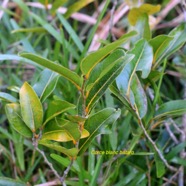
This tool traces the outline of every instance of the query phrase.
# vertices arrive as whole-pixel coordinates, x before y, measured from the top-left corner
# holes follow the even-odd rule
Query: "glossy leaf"
[[[63,147],[56,143],[48,141],[49,140],[40,140],[39,143],[40,144],[52,149],[62,153],[70,157],[76,157],[78,152],[78,149],[74,148],[68,149]]]
[[[90,134],[87,139],[86,139],[82,142],[80,146],[79,155],[81,155],[89,146],[92,141],[96,136],[101,134],[103,132],[101,132],[107,125],[112,124],[117,120],[120,115],[121,111],[120,110],[116,110],[112,108],[106,108],[108,109],[104,109],[90,116],[86,121],[84,127]]]
[[[173,100],[175,101],[170,101],[165,103],[161,105],[160,106],[156,112],[155,113],[154,119],[157,119],[162,117],[173,116],[179,116],[185,113],[186,113],[186,100]]]
[[[120,45],[124,43],[130,38],[136,35],[137,33],[136,34],[135,30],[124,35],[123,37],[116,41],[110,44],[109,44],[95,52],[92,53],[85,57],[81,62],[81,70],[84,76],[85,74],[88,80],[90,73],[97,64],[101,61],[110,53],[120,46]]]
[[[3,186],[27,186],[27,184],[21,181],[9,178],[5,177],[0,177],[0,185]]]
[[[163,36],[165,35],[158,36],[154,38],[150,41],[151,46],[152,45],[154,52],[154,68],[159,65],[159,63],[163,61],[164,59],[168,57],[173,53],[179,49],[186,41],[186,28],[185,24],[181,24],[181,25],[172,30],[168,36]]]
[[[142,15],[145,13],[145,14],[150,15],[155,13],[159,11],[161,7],[160,5],[142,4],[144,5],[142,5],[138,8],[134,7],[136,8],[131,9],[128,15],[128,19],[131,25],[135,25],[137,21],[141,16]]]
[[[44,125],[49,121],[55,117],[66,111],[70,109],[74,109],[76,106],[68,102],[60,100],[54,100],[50,102],[48,106],[48,109],[46,110],[45,121],[43,125]]]
[[[56,72],[73,83],[78,89],[80,89],[82,84],[82,79],[74,72],[60,65],[49,60],[44,58],[37,55],[36,55],[29,53],[22,53],[19,55],[25,58],[29,59],[36,63],[53,71]]]
[[[40,127],[41,127],[43,120],[43,110],[42,105],[38,97],[30,85],[26,82],[25,82],[21,88],[20,91],[20,99],[21,111],[22,117],[27,126],[34,132]]]
[[[115,79],[120,73],[126,64],[130,62],[134,56],[130,55],[126,55],[126,56],[120,58],[112,63],[112,64],[108,66],[108,69],[106,69],[102,72],[103,74],[100,78],[96,80],[92,87],[88,92],[87,90],[86,97],[86,112],[89,113],[92,108],[93,108],[95,104],[98,100],[104,93],[109,86]]]
[[[30,130],[24,122],[21,117],[21,109],[19,104],[15,103],[9,103],[11,104],[6,104],[5,108],[7,117],[9,122],[14,130],[15,130],[22,135],[28,138],[31,138],[33,136],[31,131]]]
[[[81,138],[85,138],[89,136],[89,132],[87,130],[83,129],[81,134],[79,127],[79,125],[78,124],[67,120],[56,118],[55,119],[48,123],[45,128],[44,133],[42,137],[42,139],[46,139],[51,140],[62,142],[72,141],[75,142],[79,140]]]
[[[37,84],[34,84],[33,88],[37,94],[41,101],[42,102],[44,102],[47,97],[52,93],[55,88],[59,77],[56,73],[51,71],[47,69],[46,69],[42,71],[38,80],[36,83]]]
[[[69,7],[68,8],[68,9],[64,16],[65,16],[66,20],[68,18],[74,13],[78,11],[82,8],[89,4],[90,3],[94,1],[95,0],[80,0],[74,3]]]
[[[7,102],[11,102],[15,103],[19,101],[14,97],[11,95],[7,93],[0,92],[0,100],[3,100]]]
[[[130,101],[132,96],[134,99],[133,105],[135,105],[134,107],[137,109],[139,114],[140,118],[143,118],[145,115],[147,111],[147,101],[146,94],[137,76],[138,75],[135,75],[132,81],[130,96]]]
[[[141,40],[137,42],[133,50],[128,53],[131,54],[135,55],[131,62],[126,65],[123,70],[120,74],[116,79],[116,82],[119,90],[125,95],[129,98],[130,92],[131,83],[136,71],[141,71],[142,73],[142,78],[147,78],[151,70],[152,63],[153,57],[153,53],[152,48],[148,43],[146,40],[142,39]]]
[[[90,86],[94,84],[96,80],[104,75],[103,72],[105,73],[105,69],[109,70],[108,66],[111,65],[112,65],[113,62],[122,57],[125,56],[125,51],[121,48],[114,50],[109,56],[104,59],[94,67],[94,68],[91,72],[86,84],[86,90],[88,90]]]

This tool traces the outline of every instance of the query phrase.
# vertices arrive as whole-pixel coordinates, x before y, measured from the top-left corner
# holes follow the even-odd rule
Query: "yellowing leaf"
[[[20,91],[20,97],[21,113],[24,121],[29,128],[34,132],[42,125],[43,119],[43,110],[42,105],[38,97],[35,92],[30,85],[26,82],[25,82],[21,88]]]
[[[130,24],[134,26],[139,18],[140,18],[141,15],[145,14],[150,15],[156,13],[160,10],[161,6],[159,5],[144,4],[142,5],[138,8],[132,8],[129,13],[128,15],[128,19],[130,23]]]

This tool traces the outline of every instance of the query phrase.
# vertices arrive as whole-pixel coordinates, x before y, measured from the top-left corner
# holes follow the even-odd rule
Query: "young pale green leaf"
[[[12,102],[15,103],[19,101],[14,97],[11,95],[7,93],[0,92],[0,100],[2,100],[8,102]]]
[[[116,82],[119,89],[125,95],[129,98],[131,85],[133,77],[134,76],[136,71],[141,71],[142,73],[142,78],[147,78],[151,70],[152,63],[153,57],[153,52],[152,48],[145,39],[140,39],[136,44],[133,50],[128,53],[131,54],[135,55],[131,62],[126,65],[123,70],[120,74],[116,79]]]
[[[132,55],[127,55],[123,57],[122,57],[115,61],[110,65],[109,64],[108,69],[106,69],[103,71],[103,75],[98,79],[97,79],[89,91],[87,91],[86,96],[86,112],[89,113],[99,99],[104,93],[109,86],[115,79],[120,73],[126,64],[130,62],[134,56]]]
[[[131,96],[134,97],[134,103],[135,107],[138,111],[140,118],[143,118],[145,115],[147,111],[147,98],[144,90],[137,76],[138,75],[135,75],[132,81],[130,95],[131,93],[130,98],[131,101]],[[132,104],[132,101],[131,102]]]
[[[19,104],[15,103],[9,103],[11,104],[6,104],[5,108],[7,117],[9,122],[14,130],[15,130],[22,135],[28,138],[31,138],[33,136],[31,131],[30,130],[24,122],[21,117],[21,109]]]
[[[160,178],[165,174],[165,165],[162,161],[157,153],[155,153],[155,157],[156,171],[157,177]]]
[[[87,139],[83,140],[83,141],[80,145],[80,149],[78,154],[81,155],[87,149],[94,138],[98,135],[102,133],[101,131],[105,128],[104,127],[110,124],[112,124],[117,120],[120,115],[121,111],[120,110],[116,110],[112,108],[106,108],[108,109],[104,109],[90,116],[86,121],[84,127],[90,134]]]
[[[160,5],[142,4],[144,5],[142,5],[138,8],[135,8],[131,9],[128,15],[128,19],[131,25],[135,25],[137,21],[141,16],[142,15],[145,13],[145,14],[150,15],[155,13],[159,11],[161,7]]]
[[[51,2],[52,4],[52,8],[50,10],[52,14],[55,14],[56,10],[67,2],[67,0],[56,0]]]
[[[13,179],[6,177],[0,177],[0,185],[3,186],[27,186],[27,184],[21,181]]]
[[[73,148],[69,149],[63,147],[56,143],[48,141],[49,140],[40,140],[39,143],[40,144],[52,149],[62,153],[70,157],[70,158],[72,157],[76,157],[78,153],[78,149],[77,148]]]
[[[78,11],[82,8],[89,4],[90,3],[94,1],[95,0],[80,0],[74,3],[69,7],[68,8],[68,9],[64,16],[65,16],[66,20],[68,18],[74,13]]]
[[[45,121],[43,125],[44,125],[49,121],[55,117],[66,111],[70,109],[74,109],[76,106],[68,102],[60,100],[54,100],[50,102],[48,106],[48,109],[46,110]]]
[[[81,89],[82,83],[82,79],[74,72],[60,65],[49,60],[34,54],[28,53],[22,53],[19,55],[25,58],[29,59],[36,63],[53,71],[56,72],[73,83],[78,89]]]
[[[154,119],[157,119],[162,117],[173,116],[179,116],[185,113],[186,113],[186,100],[173,100],[175,101],[170,101],[165,103],[161,105],[160,106],[156,112],[155,113]]]
[[[138,34],[135,38],[134,36],[135,41],[137,41],[142,38],[146,39],[147,41],[151,39],[151,31],[150,29],[148,15],[145,13],[143,14],[139,17],[137,22],[135,26],[135,30],[139,33]]]
[[[123,37],[116,41],[110,44],[109,44],[95,52],[92,53],[87,56],[82,60],[80,66],[81,64],[81,70],[84,76],[85,74],[86,76],[87,80],[90,74],[90,73],[97,64],[101,61],[110,53],[120,46],[120,45],[124,43],[130,38],[136,35],[137,34],[135,30],[124,35]]]
[[[34,132],[40,127],[41,127],[43,120],[43,110],[42,105],[37,95],[30,85],[26,82],[25,82],[21,88],[20,91],[20,97],[21,113],[23,120],[30,129]]]
[[[81,138],[85,138],[89,136],[89,132],[87,130],[83,129],[81,134],[79,129],[79,125],[78,124],[67,120],[56,118],[55,119],[49,122],[46,126],[44,130],[44,135],[43,133],[42,139],[46,139],[51,140],[62,142],[72,141],[75,142],[77,141]]]
[[[125,51],[121,48],[115,50],[102,61],[95,66],[95,67],[91,72],[86,84],[86,90],[88,90],[88,86],[89,87],[94,84],[96,80],[104,75],[109,69],[108,66],[113,64],[113,62],[122,57],[125,56]],[[107,71],[105,71],[106,69]]]
[[[47,97],[52,93],[55,88],[59,77],[56,73],[51,71],[47,69],[46,69],[42,71],[38,80],[36,83],[37,84],[34,84],[33,88],[37,94],[41,101],[42,102],[44,102]]]

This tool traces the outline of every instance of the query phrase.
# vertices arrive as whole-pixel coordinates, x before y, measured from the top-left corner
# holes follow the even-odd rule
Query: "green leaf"
[[[87,130],[83,129],[82,132],[80,132],[79,125],[76,123],[63,119],[55,118],[55,119],[49,122],[46,126],[44,130],[44,135],[43,133],[42,139],[46,139],[51,140],[62,142],[73,141],[74,143],[78,141],[81,138],[85,138],[89,136],[89,132]]]
[[[43,110],[42,105],[38,97],[30,85],[26,82],[25,82],[21,88],[20,91],[20,98],[21,112],[23,120],[30,129],[34,132],[42,125],[43,119]]]
[[[146,39],[147,41],[151,39],[151,31],[150,29],[148,16],[145,12],[145,14],[143,14],[139,17],[137,22],[135,26],[135,30],[139,33],[138,34],[135,38],[134,36],[135,41],[137,41],[142,38]]]
[[[55,117],[66,111],[70,109],[74,109],[76,106],[68,102],[60,100],[54,100],[50,102],[48,106],[48,109],[46,110],[45,121],[43,125],[44,125],[49,121]]]
[[[47,69],[46,69],[42,71],[39,78],[36,83],[37,84],[34,84],[33,88],[34,90],[37,94],[41,101],[42,102],[44,102],[47,97],[52,93],[56,86],[59,76],[55,73]]]
[[[159,11],[161,7],[160,5],[142,4],[144,5],[141,5],[140,7],[131,9],[128,15],[128,19],[131,25],[135,25],[137,21],[141,16],[142,15],[145,13],[145,14],[150,15],[155,13]]]
[[[14,130],[15,130],[22,135],[28,138],[31,138],[33,136],[31,131],[30,130],[26,125],[22,119],[21,116],[21,109],[19,104],[15,103],[9,103],[11,104],[6,104],[5,108],[7,117],[9,122]]]
[[[167,58],[176,51],[183,46],[183,45],[186,41],[186,26],[185,24],[181,24],[181,25],[177,27],[170,32],[168,36],[158,36],[154,38],[150,41],[150,43],[152,46],[154,51],[154,55],[155,55],[153,63],[154,63],[154,68],[158,66],[165,58]]]
[[[147,78],[151,70],[152,63],[153,57],[153,53],[152,48],[145,39],[140,39],[136,44],[134,48],[130,51],[127,53],[135,55],[131,62],[126,65],[120,75],[116,78],[116,82],[119,90],[125,95],[129,98],[130,94],[131,85],[133,77],[134,76],[136,71],[141,71],[142,73],[142,78]]]
[[[16,29],[11,32],[12,34],[21,32],[25,32],[28,33],[26,32],[31,33],[29,32],[34,33],[46,33],[47,32],[46,29],[45,29],[42,27],[35,27],[33,28],[22,28]]]
[[[125,51],[121,48],[115,50],[99,63],[97,64],[91,72],[89,78],[88,77],[86,85],[86,89],[87,91],[89,87],[94,84],[96,80],[104,75],[105,73],[105,69],[109,70],[108,66],[111,65],[112,65],[113,62],[124,56],[125,56]],[[104,71],[104,74],[103,73]]]
[[[137,34],[136,31],[133,31],[126,34],[118,40],[110,44],[109,44],[95,52],[92,53],[87,56],[82,60],[80,66],[81,64],[81,70],[84,76],[85,74],[86,76],[87,80],[90,74],[90,73],[97,64],[101,61],[110,53],[120,46],[120,45],[124,43],[130,38],[136,35]]]
[[[31,60],[38,64],[51,70],[58,73],[59,74],[70,81],[79,89],[81,89],[82,81],[82,79],[74,72],[60,65],[49,60],[44,58],[37,55],[36,55],[29,53],[23,53],[25,52],[22,53],[19,55],[23,57]]]
[[[14,97],[11,95],[7,93],[0,92],[0,100],[2,100],[8,102],[12,102],[15,103],[19,101]]]
[[[147,111],[147,99],[146,94],[137,76],[138,75],[135,75],[132,81],[131,88],[132,91],[130,91],[130,99],[131,103],[137,110],[139,114],[140,118],[143,118],[145,115]]]
[[[48,141],[49,140],[40,140],[39,143],[40,144],[52,149],[62,153],[70,157],[76,157],[78,152],[78,149],[77,148],[73,148],[69,149],[63,147],[56,143]]]
[[[63,38],[59,32],[49,23],[37,15],[32,12],[33,13],[28,14],[31,16],[44,28],[46,29],[48,33],[50,33],[61,45],[65,45],[64,44],[63,42],[64,42]],[[79,59],[79,55],[75,49],[74,50],[73,46],[71,46],[69,42],[65,40],[65,44],[66,48],[73,57],[77,60]]]
[[[68,8],[67,12],[64,14],[64,17],[67,19],[68,18],[74,13],[78,11],[90,3],[94,1],[95,0],[80,0],[74,3],[69,7]]]
[[[81,52],[83,51],[84,47],[80,39],[80,38],[71,26],[67,21],[62,15],[58,13],[57,15],[62,24],[65,28],[69,35],[73,40],[74,42],[77,46]]]
[[[0,63],[5,60],[12,60],[23,61],[29,64],[34,65],[34,63],[30,60],[24,58],[16,55],[6,54],[0,54]],[[40,66],[38,65],[36,64],[36,66]]]
[[[0,186],[27,186],[27,184],[18,180],[13,179],[6,177],[0,177]]]
[[[85,152],[85,151],[89,146],[92,141],[96,136],[101,134],[103,132],[101,132],[107,125],[112,124],[117,120],[120,115],[121,111],[120,110],[116,110],[112,108],[106,108],[108,109],[104,109],[90,116],[86,121],[84,125],[84,127],[90,134],[87,139],[83,140],[80,145],[80,149],[78,154],[80,155]]]
[[[175,101],[170,101],[165,103],[161,105],[160,106],[156,112],[155,113],[154,119],[157,119],[162,117],[173,116],[179,116],[185,113],[186,113],[186,100],[173,100]]]
[[[156,171],[157,177],[160,178],[165,174],[165,165],[164,164],[157,153],[156,152],[154,157],[155,157]]]
[[[176,157],[177,154],[183,150],[186,146],[186,142],[183,142],[179,144],[171,149],[171,151],[164,157],[169,161],[175,157]]]
[[[102,73],[104,74],[98,79],[97,79],[89,91],[87,91],[86,96],[86,112],[89,113],[94,106],[95,104],[98,100],[104,93],[109,86],[115,79],[120,73],[125,65],[131,61],[134,56],[130,55],[125,55],[127,56],[122,57],[115,61],[110,65],[109,65],[107,69],[105,69]]]

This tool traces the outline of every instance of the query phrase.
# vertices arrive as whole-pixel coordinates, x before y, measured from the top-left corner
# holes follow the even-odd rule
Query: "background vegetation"
[[[64,175],[64,171],[69,167],[69,172],[63,184],[70,185],[132,186],[139,185],[177,185],[182,186],[186,181],[185,173],[186,159],[186,79],[186,49],[184,44],[186,39],[186,33],[184,21],[185,11],[185,1],[176,0],[132,1],[125,0],[105,1],[92,0],[86,1],[57,1],[41,1],[3,0],[0,7],[0,121],[0,185],[61,185],[58,175]],[[105,61],[103,66],[96,66],[93,71],[86,90],[92,90],[91,84],[98,79],[102,85],[118,69],[118,72],[105,88],[102,95],[96,101],[96,107],[90,106],[91,115],[100,111],[104,113],[85,122],[85,128],[91,133],[93,129],[87,127],[86,122],[93,126],[98,116],[98,122],[106,117],[104,108],[111,108],[107,112],[112,112],[113,119],[105,123],[106,127],[100,127],[99,135],[88,144],[87,149],[70,164],[71,160],[68,153],[64,154],[53,148],[47,148],[45,141],[38,149],[37,139],[22,137],[11,125],[9,112],[5,112],[5,105],[20,98],[21,103],[23,87],[28,90],[32,86],[36,93],[39,94],[41,84],[48,88],[42,95],[38,95],[43,105],[44,110],[58,108],[54,105],[48,106],[53,101],[60,103],[64,100],[69,103],[68,107],[72,109],[73,105],[79,106],[79,94],[83,95],[83,86],[78,90],[79,79],[74,78],[69,74],[71,82],[66,78],[66,74],[61,76],[47,69],[40,66],[41,65],[55,71],[52,66],[44,65],[46,61],[42,63],[43,59],[34,57],[34,55],[42,56],[77,73],[79,78],[82,75],[88,76],[86,72],[90,69],[85,65],[85,61],[94,60],[98,55],[97,64],[108,55],[107,61],[113,61],[114,66],[104,71],[108,65]],[[132,61],[140,61],[137,69],[131,66],[133,82],[124,84],[122,77],[125,77],[126,71],[115,67],[121,63],[118,62],[121,50],[126,56],[125,60]],[[69,111],[62,114],[62,119],[66,118],[72,121],[77,113],[73,109]],[[132,103],[132,96],[125,91],[125,86],[129,87],[137,102]],[[148,2],[154,7],[148,8],[134,9]],[[66,148],[73,148],[72,142],[64,143],[62,139],[61,143]],[[112,154],[117,151],[134,152],[134,154]],[[47,160],[53,164],[52,168],[48,166],[42,155],[43,151]],[[85,113],[81,113],[81,117],[75,119],[84,122],[84,115],[90,117]],[[99,155],[95,152],[103,152],[110,151],[109,155]],[[103,49],[111,43],[112,49],[98,50],[99,48]],[[95,94],[98,87],[95,86],[92,94]],[[78,143],[83,144],[83,140],[78,139]],[[146,55],[140,50],[144,47]],[[123,36],[128,39],[123,39],[117,40]],[[136,31],[138,32],[138,36],[134,36]],[[100,51],[100,53],[93,53],[93,51]],[[88,98],[92,100],[91,93]],[[113,112],[122,113],[118,115]],[[53,172],[55,168],[57,175]],[[137,60],[131,58],[135,56]],[[143,57],[138,56],[140,53]]]

